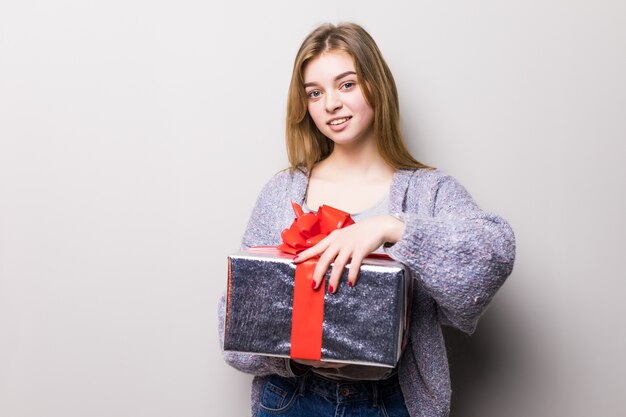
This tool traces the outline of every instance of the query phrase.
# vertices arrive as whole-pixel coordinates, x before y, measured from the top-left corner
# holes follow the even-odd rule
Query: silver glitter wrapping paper
[[[357,285],[351,289],[347,284],[347,268],[343,273],[340,286],[335,294],[325,294],[324,316],[322,342],[322,360],[338,362],[390,367],[395,367],[401,354],[410,288],[410,279],[403,265],[393,260],[381,259],[366,259],[361,268]],[[290,351],[291,325],[295,265],[292,261],[292,256],[279,254],[242,251],[229,257],[229,276],[224,335],[224,349],[228,351],[251,353],[273,356],[289,357]],[[327,286],[330,270],[325,281]]]

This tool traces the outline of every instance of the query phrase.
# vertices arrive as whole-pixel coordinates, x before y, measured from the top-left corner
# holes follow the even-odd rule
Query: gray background
[[[377,41],[395,75],[401,97],[403,129],[417,158],[457,176],[483,208],[508,218],[518,237],[518,254],[514,273],[499,293],[472,338],[447,330],[455,391],[452,416],[622,416],[626,411],[624,395],[624,252],[626,93],[626,5],[623,1],[535,0],[368,2],[361,1],[241,2],[114,0],[103,2],[25,0],[0,4],[0,415],[10,417],[242,416],[247,414],[250,378],[223,364],[216,337],[216,301],[226,282],[226,255],[236,250],[257,193],[268,178],[287,164],[282,136],[286,94],[293,58],[304,35],[320,22],[350,20],[363,24]]]

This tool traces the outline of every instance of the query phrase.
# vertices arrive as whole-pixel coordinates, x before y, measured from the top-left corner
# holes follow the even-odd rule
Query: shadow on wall
[[[522,331],[523,326],[519,325],[510,311],[506,311],[506,305],[492,305],[482,317],[474,334],[470,336],[450,327],[444,326],[443,333],[446,341],[452,384],[452,394],[451,417],[493,417],[525,415],[522,392],[532,391],[532,387],[527,386],[529,379],[527,373],[531,367],[528,362],[529,354],[525,350],[525,337]]]

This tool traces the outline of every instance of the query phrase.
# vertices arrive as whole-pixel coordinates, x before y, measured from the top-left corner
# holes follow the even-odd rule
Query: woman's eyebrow
[[[340,74],[335,77],[334,80],[335,81],[339,80],[349,75],[356,75],[356,73],[357,72],[349,70],[351,71],[347,71]],[[307,87],[318,85],[316,82],[307,82],[309,83],[304,83],[304,87],[306,88]]]

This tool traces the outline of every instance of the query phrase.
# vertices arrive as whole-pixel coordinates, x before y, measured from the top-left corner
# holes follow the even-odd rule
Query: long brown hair
[[[307,98],[304,87],[304,69],[308,62],[325,52],[336,51],[346,52],[353,58],[358,80],[367,101],[374,110],[374,129],[379,153],[389,165],[396,169],[429,168],[413,158],[405,145],[399,124],[399,102],[396,86],[391,72],[373,38],[359,25],[352,23],[344,23],[339,25],[323,24],[310,33],[301,45],[295,59],[288,95],[286,126],[287,151],[291,169],[304,168],[310,171],[316,163],[328,157],[332,151],[334,143],[320,132],[315,125],[307,110]]]

